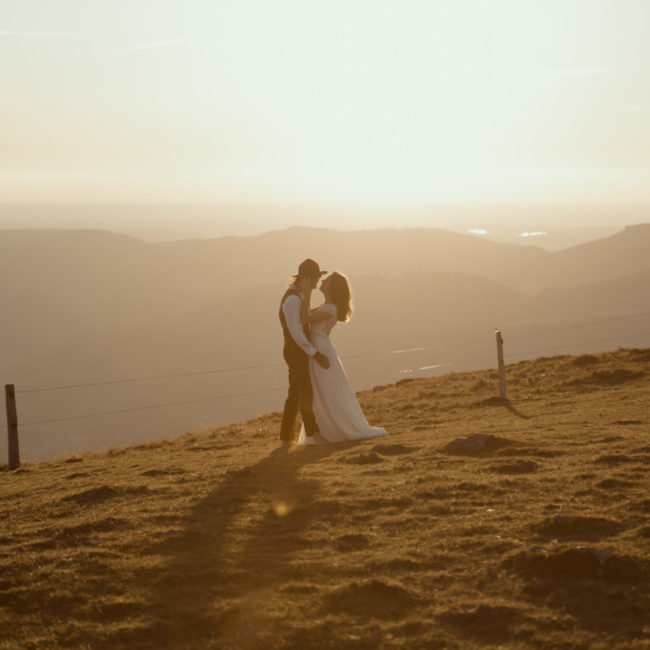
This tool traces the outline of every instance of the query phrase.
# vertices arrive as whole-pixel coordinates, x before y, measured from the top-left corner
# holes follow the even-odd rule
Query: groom
[[[308,323],[302,325],[300,317],[302,302],[310,299],[311,290],[316,288],[319,278],[327,272],[321,271],[318,264],[309,258],[300,264],[296,275],[282,298],[279,313],[284,336],[284,346],[283,355],[288,367],[289,388],[282,418],[280,437],[284,445],[294,440],[295,422],[299,408],[307,437],[319,432],[312,405],[313,393],[309,370],[309,357],[314,357],[321,367],[328,368],[330,364],[328,357],[317,351],[307,338],[309,330]],[[304,286],[308,287],[308,291],[303,291]]]

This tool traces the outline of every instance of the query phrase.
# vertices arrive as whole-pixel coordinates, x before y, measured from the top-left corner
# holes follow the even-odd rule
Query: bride
[[[311,357],[308,362],[313,390],[313,408],[320,433],[310,437],[306,436],[304,424],[301,429],[297,445],[307,445],[325,442],[337,442],[383,436],[387,434],[386,429],[369,426],[349,382],[344,369],[329,336],[331,331],[338,321],[347,323],[352,312],[350,287],[347,278],[343,275],[335,272],[321,281],[320,291],[324,294],[325,302],[313,311],[309,309],[311,288],[305,285],[301,287],[305,293],[301,316],[303,323],[309,323],[310,327],[309,339],[314,346],[331,361],[328,369],[323,368]]]

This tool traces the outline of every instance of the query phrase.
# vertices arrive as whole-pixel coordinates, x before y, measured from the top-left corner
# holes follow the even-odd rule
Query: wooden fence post
[[[15,396],[15,389],[13,384],[5,385],[6,408],[8,432],[8,461],[9,469],[13,470],[20,467],[19,445],[18,436],[18,423]]]
[[[499,378],[500,388],[500,395],[502,399],[506,399],[506,384],[504,363],[503,348],[503,338],[501,333],[497,328],[496,333],[497,350],[498,360]]]

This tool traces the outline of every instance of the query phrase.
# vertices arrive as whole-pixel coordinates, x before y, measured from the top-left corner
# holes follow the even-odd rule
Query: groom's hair
[[[350,317],[352,313],[352,297],[349,282],[346,276],[337,272],[334,272],[329,276],[330,280],[329,290],[331,299],[337,310],[337,320],[341,322],[346,322]]]

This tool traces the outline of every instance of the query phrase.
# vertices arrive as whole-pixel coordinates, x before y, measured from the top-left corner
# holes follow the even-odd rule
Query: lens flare
[[[295,505],[294,499],[289,497],[283,496],[281,497],[275,497],[271,499],[271,507],[274,512],[277,516],[282,517],[286,516],[291,513],[294,509]]]

